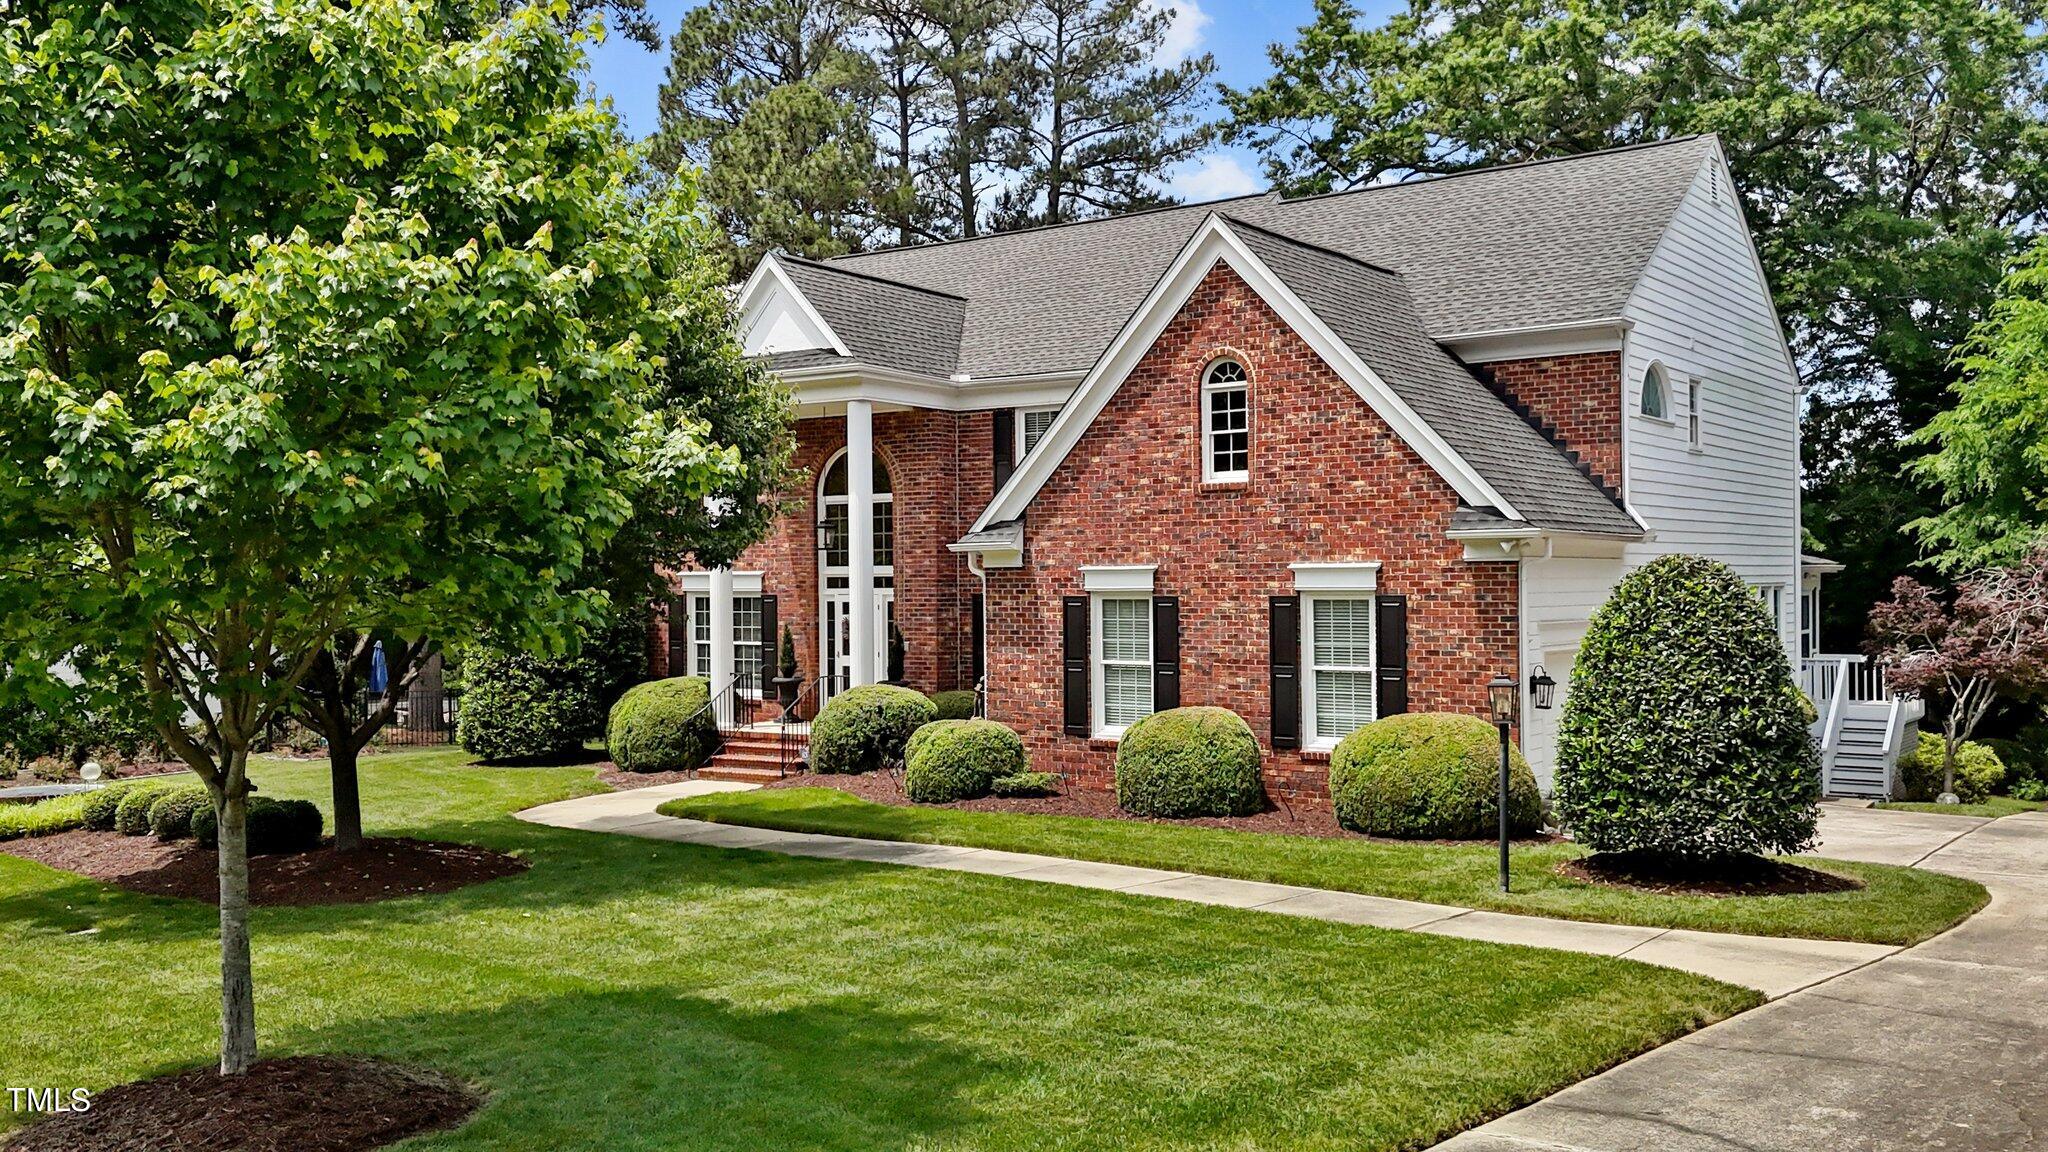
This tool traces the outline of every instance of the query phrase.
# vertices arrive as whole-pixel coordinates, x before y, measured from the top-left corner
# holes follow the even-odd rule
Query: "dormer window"
[[[1241,482],[1248,478],[1249,452],[1249,406],[1248,375],[1240,363],[1230,358],[1212,363],[1204,373],[1202,388],[1203,447],[1203,480],[1211,482]]]
[[[1670,402],[1667,385],[1661,368],[1653,365],[1645,372],[1641,388],[1640,411],[1643,416],[1660,421],[1669,420]]]

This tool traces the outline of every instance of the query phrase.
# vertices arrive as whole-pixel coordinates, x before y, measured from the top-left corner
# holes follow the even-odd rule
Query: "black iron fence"
[[[378,742],[399,745],[431,745],[453,743],[460,714],[460,696],[440,685],[415,683],[398,702],[392,718],[377,735]],[[361,693],[356,710],[356,716],[366,716],[382,703],[383,693]]]

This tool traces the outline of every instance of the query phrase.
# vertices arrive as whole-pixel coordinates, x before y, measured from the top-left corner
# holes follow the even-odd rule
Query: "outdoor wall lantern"
[[[1549,710],[1553,705],[1554,695],[1556,684],[1555,680],[1549,676],[1543,665],[1537,664],[1530,678],[1529,685],[1532,707],[1541,710]]]
[[[1520,685],[1515,678],[1500,674],[1490,681],[1487,688],[1492,720],[1499,732],[1500,742],[1498,789],[1497,797],[1500,889],[1504,894],[1510,890],[1509,825],[1510,801],[1510,729],[1516,721]]]

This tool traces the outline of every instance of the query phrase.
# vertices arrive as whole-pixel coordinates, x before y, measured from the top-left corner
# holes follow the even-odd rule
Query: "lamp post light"
[[[1510,730],[1517,718],[1520,683],[1513,677],[1502,675],[1493,678],[1488,685],[1488,696],[1492,720],[1500,735],[1498,798],[1499,870],[1501,892],[1510,891],[1509,841],[1510,837],[1509,807],[1510,773]]]

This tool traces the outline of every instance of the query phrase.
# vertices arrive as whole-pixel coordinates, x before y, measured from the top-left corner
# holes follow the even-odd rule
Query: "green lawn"
[[[1134,821],[884,806],[829,788],[789,788],[688,798],[661,805],[663,814],[780,829],[1030,852],[1563,918],[1662,927],[1901,944],[1924,940],[1983,907],[1989,895],[1975,882],[1907,868],[1837,861],[1801,861],[1864,879],[1861,890],[1821,895],[1726,898],[1648,895],[1574,881],[1555,873],[1557,864],[1580,853],[1573,845],[1516,846],[1512,851],[1513,893],[1498,892],[1498,850],[1494,844],[1451,845],[1262,834]]]
[[[1929,802],[1885,802],[1874,805],[1879,809],[1897,811],[1921,812],[1947,815],[1994,818],[2021,813],[2048,809],[2048,804],[2002,796],[1993,796],[1980,803],[1948,805]]]
[[[922,1149],[1412,1148],[1525,1103],[1677,1034],[1755,1004],[1753,993],[1689,975],[1607,958],[1523,949],[981,876],[722,850],[523,825],[509,811],[596,789],[589,768],[479,770],[452,753],[405,753],[366,759],[363,782],[371,831],[455,839],[524,854],[530,872],[447,895],[360,906],[257,910],[255,924],[259,1025],[266,1053],[364,1052],[437,1067],[484,1085],[491,1102],[469,1126],[406,1146],[423,1150]],[[0,855],[0,986],[8,990],[0,1062],[8,1084],[100,1086],[210,1060],[216,1027],[214,912],[206,905],[134,895]],[[264,794],[325,799],[324,764],[262,765]]]

